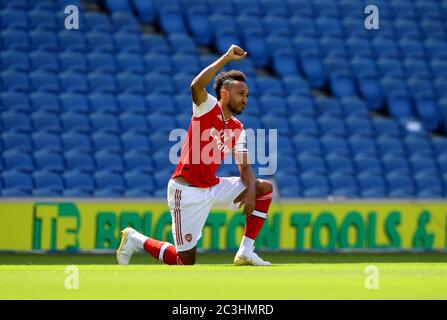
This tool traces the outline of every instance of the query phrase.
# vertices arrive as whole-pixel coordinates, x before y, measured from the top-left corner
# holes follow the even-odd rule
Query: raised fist
[[[244,58],[247,54],[243,49],[236,45],[231,45],[231,47],[230,47],[225,55],[230,61],[240,60]]]

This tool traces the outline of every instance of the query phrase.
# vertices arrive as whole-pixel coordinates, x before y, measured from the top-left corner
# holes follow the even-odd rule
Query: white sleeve
[[[199,117],[211,111],[216,104],[217,103],[217,99],[216,98],[209,94],[208,93],[206,100],[203,102],[198,106],[193,102],[193,116],[195,117]]]
[[[238,139],[235,145],[234,152],[235,153],[243,153],[248,152],[247,146],[246,135],[245,130],[243,129],[240,134]]]

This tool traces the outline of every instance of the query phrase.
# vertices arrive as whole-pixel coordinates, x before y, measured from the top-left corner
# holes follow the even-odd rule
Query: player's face
[[[229,91],[229,97],[228,106],[229,108],[233,114],[240,115],[243,111],[244,110],[248,100],[248,94],[249,94],[247,85],[244,82],[240,81],[234,81]]]

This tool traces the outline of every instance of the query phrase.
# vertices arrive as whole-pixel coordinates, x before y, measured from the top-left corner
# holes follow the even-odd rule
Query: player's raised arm
[[[200,73],[192,82],[190,87],[193,103],[198,106],[206,100],[207,96],[206,85],[212,80],[219,70],[223,68],[228,62],[239,60],[244,58],[248,54],[243,49],[235,45],[232,45],[225,54],[220,57],[220,58],[200,72]]]

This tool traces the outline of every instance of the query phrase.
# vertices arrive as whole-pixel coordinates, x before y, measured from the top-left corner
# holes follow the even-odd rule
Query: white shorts
[[[209,188],[197,188],[181,184],[171,179],[168,184],[168,204],[172,218],[172,231],[175,244],[178,251],[185,251],[191,249],[196,246],[198,241],[202,236],[202,231],[209,213],[212,208],[228,209],[237,210],[239,205],[233,202],[246,188],[240,177],[221,177],[218,184]]]

